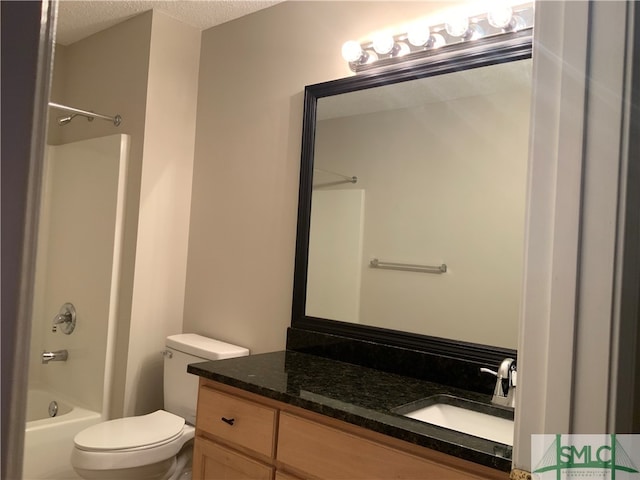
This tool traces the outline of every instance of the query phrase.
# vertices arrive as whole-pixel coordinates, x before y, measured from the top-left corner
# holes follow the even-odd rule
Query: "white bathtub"
[[[30,390],[28,394],[23,471],[23,480],[50,479],[65,480],[78,478],[70,464],[70,456],[75,435],[82,430],[101,421],[101,413],[92,411],[75,406],[58,395],[41,390]],[[58,414],[54,417],[50,417],[48,412],[50,401],[56,401],[58,405]]]

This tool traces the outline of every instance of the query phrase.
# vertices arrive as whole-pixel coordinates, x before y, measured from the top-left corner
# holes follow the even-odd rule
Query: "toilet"
[[[150,414],[107,421],[91,426],[76,435],[71,456],[71,464],[78,475],[83,479],[118,480],[187,480],[191,478],[190,472],[198,387],[198,377],[187,372],[187,364],[213,360],[231,358],[249,355],[248,349],[195,334],[180,334],[167,337],[164,355],[164,410],[158,410]]]

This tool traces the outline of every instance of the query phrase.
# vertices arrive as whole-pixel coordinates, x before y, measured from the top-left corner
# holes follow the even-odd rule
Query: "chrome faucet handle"
[[[506,358],[501,363],[497,371],[492,370],[484,367],[480,368],[481,373],[488,373],[494,375],[496,378],[496,383],[492,399],[492,403],[504,406],[514,407],[515,397],[514,391],[516,386],[517,374],[516,361],[512,358]]]
[[[515,360],[511,358],[505,358],[501,363],[501,364],[498,370],[498,375],[503,377],[508,377],[511,371],[515,371],[516,367]]]
[[[509,386],[515,386],[515,378],[517,370],[516,363],[514,359],[510,358],[506,358],[502,363],[498,371],[498,376],[500,376],[504,379],[508,379]]]
[[[52,323],[52,332],[57,332],[57,326],[60,325],[60,328],[63,333],[69,335],[74,331],[76,324],[76,311],[74,306],[70,303],[64,303],[60,309],[59,313],[53,318]]]
[[[63,323],[70,322],[71,320],[71,314],[67,312],[65,313],[61,313],[55,316],[52,323],[53,323],[53,331],[55,331],[57,325]]]

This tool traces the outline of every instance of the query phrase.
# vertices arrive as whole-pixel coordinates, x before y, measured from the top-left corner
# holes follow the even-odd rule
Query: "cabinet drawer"
[[[348,480],[362,479],[370,480],[379,479],[419,479],[436,478],[440,480],[467,480],[480,478],[395,449],[288,413],[282,412],[280,416],[277,455],[278,460],[296,469],[309,473],[315,477]]]
[[[222,393],[206,387],[201,387],[199,394],[196,427],[206,432],[269,457],[273,457],[275,442],[275,423],[277,418],[276,410],[253,402]]]
[[[199,437],[195,439],[193,469],[193,476],[194,480],[217,480],[221,479],[230,480],[272,480],[274,468],[264,464],[208,440]]]

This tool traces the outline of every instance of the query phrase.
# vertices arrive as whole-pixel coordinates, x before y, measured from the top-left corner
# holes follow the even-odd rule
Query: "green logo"
[[[563,470],[565,473],[565,477],[582,478],[597,476],[603,478],[608,475],[611,480],[615,480],[617,471],[621,471],[630,474],[639,473],[638,469],[615,435],[566,435],[568,442],[564,445],[562,435],[556,435],[552,443],[547,449],[533,471],[533,473],[538,474],[555,471],[557,480],[561,480]],[[585,438],[593,441],[584,443]]]

